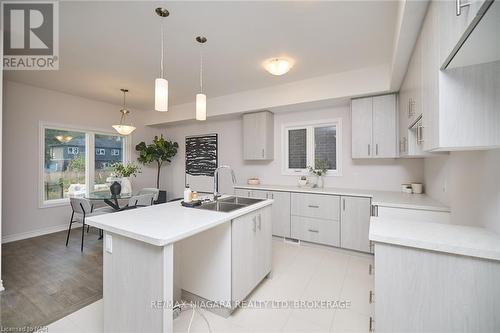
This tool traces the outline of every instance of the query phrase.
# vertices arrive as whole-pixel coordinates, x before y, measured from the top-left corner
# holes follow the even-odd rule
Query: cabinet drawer
[[[291,233],[292,238],[300,239],[305,241],[336,246],[340,246],[340,222],[337,220],[327,220],[303,217],[296,216],[292,216]]]
[[[291,208],[292,215],[315,218],[334,220],[339,220],[340,197],[331,195],[308,194],[298,193],[293,193],[291,201],[292,205],[292,210]]]

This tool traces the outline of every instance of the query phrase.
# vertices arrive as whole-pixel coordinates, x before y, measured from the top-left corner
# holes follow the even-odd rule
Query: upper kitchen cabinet
[[[260,112],[250,113],[243,115],[243,160],[270,160],[274,159],[274,123],[273,114],[268,111],[264,111]]]
[[[395,158],[397,154],[396,148],[397,144],[396,133],[396,95],[391,94],[379,96],[360,98],[352,100],[351,108],[352,114],[352,158]]]
[[[408,108],[412,86],[420,90],[415,96],[421,96],[421,100],[416,100],[416,110],[421,110],[421,117],[408,124],[407,139],[409,144],[404,147],[400,140],[400,151],[408,151],[403,156],[420,155],[424,152],[481,149],[500,147],[500,98],[500,61],[490,56],[493,61],[471,65],[443,69],[443,59],[447,58],[452,48],[450,39],[456,43],[458,39],[450,36],[451,32],[462,31],[469,29],[467,24],[478,23],[468,38],[473,38],[475,33],[482,30],[482,24],[488,24],[487,30],[496,29],[496,36],[500,35],[500,15],[498,11],[499,4],[496,0],[482,16],[485,6],[492,3],[472,2],[470,7],[462,7],[461,18],[457,16],[455,2],[447,1],[432,1],[428,8],[412,58],[420,58],[420,62],[412,61],[402,85],[402,93],[401,108]],[[491,37],[488,41],[490,55],[500,51],[498,41]],[[420,84],[413,84],[415,71],[420,73]],[[404,130],[405,123],[400,120],[400,131]],[[400,110],[400,117],[407,113],[407,110]],[[412,143],[416,149],[410,153]],[[404,132],[399,139],[404,141]],[[478,17],[482,17],[482,21],[476,22]],[[490,15],[494,16],[492,20],[487,20]],[[414,63],[420,64],[415,70]],[[453,17],[460,21],[452,21]],[[455,57],[460,55],[460,50]]]

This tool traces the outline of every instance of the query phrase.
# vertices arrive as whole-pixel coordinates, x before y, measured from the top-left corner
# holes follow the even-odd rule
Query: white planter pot
[[[129,178],[128,177],[124,177],[122,178],[121,179],[121,194],[132,194],[132,186]]]

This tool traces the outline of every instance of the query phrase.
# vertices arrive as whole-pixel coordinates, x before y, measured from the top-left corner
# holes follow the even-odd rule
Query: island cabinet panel
[[[173,332],[173,316],[172,309],[168,306],[173,300],[173,244],[162,247],[149,244],[105,231],[104,238],[104,249],[112,246],[112,252],[103,251],[103,291],[104,313],[104,332]],[[162,301],[166,302],[163,307]]]
[[[447,253],[381,243],[375,243],[375,316],[374,320],[376,332],[500,332],[500,327],[500,276],[500,261],[495,261]]]
[[[272,206],[272,235],[283,237],[290,237],[291,227],[291,192],[257,190],[239,189],[235,189],[234,193],[236,196],[257,198],[264,199],[273,199],[274,202]]]
[[[237,218],[232,221],[232,292],[232,301],[243,301],[248,295],[260,282],[263,278],[271,272],[272,254],[272,236],[271,207],[266,207],[256,211]]]
[[[342,196],[341,201],[341,247],[343,248],[366,252],[370,252],[370,243],[368,238],[371,206],[371,198]]]

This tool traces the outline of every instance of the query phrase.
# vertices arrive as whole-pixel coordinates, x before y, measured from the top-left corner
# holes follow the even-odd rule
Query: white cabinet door
[[[274,125],[272,112],[267,111],[262,112],[258,112],[246,114],[243,115],[243,154],[244,160],[270,160],[274,158]]]
[[[370,158],[372,155],[373,146],[372,148],[372,97],[365,98],[353,99],[351,103],[352,136],[352,158]]]
[[[271,271],[272,261],[272,224],[271,215],[272,217],[271,207],[268,206],[260,210],[256,215],[257,222],[256,241],[255,247],[256,249],[255,267],[256,275],[254,285],[256,285]]]
[[[396,99],[394,94],[386,95],[373,97],[373,142],[374,148],[373,153],[374,153],[373,157],[380,158],[393,158],[397,156],[396,147]]]
[[[250,197],[260,199],[268,199],[269,195],[269,192],[264,190],[252,190],[250,193]]]
[[[285,237],[290,237],[291,219],[291,210],[290,206],[291,198],[291,194],[288,192],[279,192],[275,191],[273,192],[269,192],[269,198],[274,200],[272,207],[272,234],[276,236]]]
[[[248,214],[237,218],[232,221],[232,294],[232,301],[242,301],[254,287],[256,273],[254,264],[255,260],[256,242],[256,230],[257,232],[256,218],[256,214]]]
[[[368,238],[369,230],[371,203],[371,198],[355,197],[349,197],[343,196],[341,200],[341,247],[343,248],[366,252],[370,252],[370,243]]]

